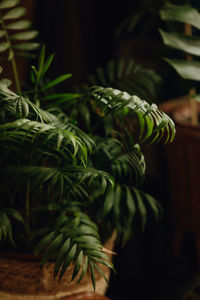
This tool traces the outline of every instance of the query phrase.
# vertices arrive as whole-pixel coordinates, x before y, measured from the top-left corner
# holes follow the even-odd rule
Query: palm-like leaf
[[[155,104],[150,105],[145,101],[136,96],[132,96],[125,92],[118,90],[110,88],[103,88],[98,86],[92,88],[89,93],[88,96],[94,101],[95,105],[101,109],[103,117],[104,117],[110,114],[115,114],[121,112],[130,113],[131,115],[136,117],[138,129],[138,140],[135,140],[135,143],[142,143],[148,140],[149,143],[156,142],[162,140],[166,143],[170,142],[174,139],[175,131],[175,127],[173,121],[163,112],[159,110]]]
[[[54,272],[55,276],[59,273],[60,278],[63,276],[70,264],[73,264],[74,268],[71,280],[73,281],[78,277],[77,282],[80,282],[88,270],[91,269],[91,275],[94,288],[95,288],[95,276],[92,270],[93,267],[100,263],[109,267],[112,268],[112,265],[109,261],[107,255],[103,251],[97,227],[89,218],[86,214],[78,212],[73,215],[69,216],[64,212],[56,219],[55,230],[51,231],[43,238],[40,241],[35,248],[35,253],[38,254],[43,252],[42,264],[44,264],[51,259],[55,259],[55,267]]]
[[[113,190],[108,190],[104,198],[96,199],[96,201],[103,201],[103,204],[97,212],[99,224],[107,222],[111,224],[111,228],[117,228],[118,237],[124,243],[129,239],[132,234],[133,230],[133,220],[136,215],[140,218],[140,222],[142,231],[144,231],[147,221],[147,217],[150,210],[151,213],[157,221],[160,218],[162,210],[158,202],[151,196],[137,189],[133,186],[128,185],[124,184],[117,184]],[[107,234],[111,234],[108,231]]]
[[[111,61],[107,64],[105,68],[97,68],[95,75],[91,75],[89,79],[92,85],[100,85],[104,87],[110,87],[128,92],[129,94],[136,95],[143,99],[155,99],[157,95],[159,85],[161,84],[161,80],[160,76],[156,74],[153,70],[143,68],[135,63],[132,59],[127,60],[121,59],[117,61]]]

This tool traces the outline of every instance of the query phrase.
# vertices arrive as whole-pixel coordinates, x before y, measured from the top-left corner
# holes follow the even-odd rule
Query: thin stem
[[[26,227],[29,233],[30,231],[30,180],[27,181],[26,192],[26,202],[25,206],[26,222]]]
[[[9,51],[10,51],[9,55],[11,58],[10,60],[12,64],[13,73],[16,87],[18,93],[21,94],[21,88],[20,83],[19,76],[16,63],[14,52],[12,48],[11,43],[6,27],[2,18],[1,18],[0,22],[3,30],[5,33],[5,38],[9,45]]]

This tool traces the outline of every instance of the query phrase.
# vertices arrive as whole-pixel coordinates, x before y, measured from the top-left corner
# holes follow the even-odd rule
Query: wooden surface
[[[110,298],[94,293],[82,293],[78,294],[67,297],[62,298],[61,300],[111,300]]]

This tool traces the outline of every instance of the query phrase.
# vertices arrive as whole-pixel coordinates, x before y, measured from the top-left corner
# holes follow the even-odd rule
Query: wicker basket
[[[48,263],[41,269],[39,261],[28,260],[22,257],[22,259],[16,258],[0,257],[0,300],[53,300],[58,299],[75,294],[86,292],[93,292],[93,288],[89,274],[87,274],[77,286],[75,282],[70,282],[73,268],[73,266],[70,266],[61,280],[55,279],[53,277],[54,263]],[[105,281],[98,272],[96,275],[96,294],[104,295],[106,291],[107,285]],[[113,234],[111,238],[105,243],[104,247],[111,251],[113,250],[115,238],[115,234]],[[101,265],[101,268],[108,279],[110,275],[110,271],[108,267]],[[111,260],[112,253],[108,254],[108,255]]]

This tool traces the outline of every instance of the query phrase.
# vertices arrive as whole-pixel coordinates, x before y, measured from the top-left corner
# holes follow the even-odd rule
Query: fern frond
[[[54,275],[63,278],[62,277],[70,265],[73,265],[72,281],[78,278],[77,282],[80,282],[93,263],[101,264],[113,268],[107,256],[103,251],[99,235],[97,230],[97,226],[92,222],[86,214],[77,212],[73,215],[68,216],[65,213],[57,218],[55,230],[51,231],[44,237],[40,241],[35,248],[35,254],[43,253],[42,262],[42,266],[51,259],[55,260]],[[91,276],[94,288],[95,286],[95,275],[92,271]]]
[[[170,142],[174,139],[175,131],[175,126],[173,121],[163,112],[159,110],[155,104],[150,105],[145,101],[136,96],[132,96],[125,92],[118,90],[110,88],[96,87],[91,88],[87,96],[94,101],[96,107],[100,107],[101,110],[104,115],[104,117],[110,114],[115,114],[121,112],[123,113],[126,108],[126,114],[129,112],[131,116],[136,118],[138,129],[138,140],[134,143],[145,143],[148,139],[148,143],[152,142],[156,142],[161,140],[166,143]]]
[[[109,236],[110,232],[107,232],[104,228],[109,228],[108,224],[110,224],[110,228],[116,228],[117,232],[118,240],[120,240],[124,245],[133,233],[133,222],[137,214],[138,220],[142,231],[144,231],[147,224],[147,219],[150,213],[156,222],[160,219],[162,211],[160,204],[151,196],[143,192],[132,186],[125,184],[120,184],[118,182],[113,190],[109,189],[106,192],[103,198],[101,197],[95,201],[103,201],[103,205],[98,205],[97,219],[99,224],[103,227],[103,232]]]
[[[5,176],[13,176],[13,182],[17,182],[18,188],[29,180],[30,180],[31,184],[31,190],[40,189],[47,190],[50,196],[54,192],[54,199],[61,199],[61,197],[68,195],[74,196],[76,199],[76,196],[88,197],[88,191],[92,186],[97,184],[101,189],[101,195],[105,191],[108,186],[114,187],[114,183],[113,179],[110,175],[105,172],[97,170],[93,168],[87,168],[85,169],[81,167],[75,166],[55,168],[51,167],[25,166],[14,166],[10,167],[8,166],[5,171]]]
[[[89,77],[91,85],[100,85],[104,87],[110,87],[122,90],[132,95],[135,95],[143,99],[155,100],[158,92],[158,88],[162,81],[160,76],[150,69],[143,68],[135,63],[132,59],[120,59],[115,61],[111,61],[107,64],[105,68],[98,68],[95,74]]]
[[[22,148],[24,146],[27,144],[32,145],[29,151],[30,154],[32,148],[38,146],[40,150],[44,151],[45,147],[47,152],[52,152],[52,153],[56,151],[62,154],[66,153],[66,155],[73,157],[77,156],[85,164],[87,161],[87,147],[89,147],[89,151],[93,151],[92,150],[94,143],[91,139],[87,138],[84,144],[84,133],[81,139],[69,131],[65,129],[59,127],[58,123],[47,124],[26,119],[18,119],[18,120],[0,125],[0,143],[4,149],[7,145],[6,142],[11,142]],[[42,145],[40,138],[44,139]]]

